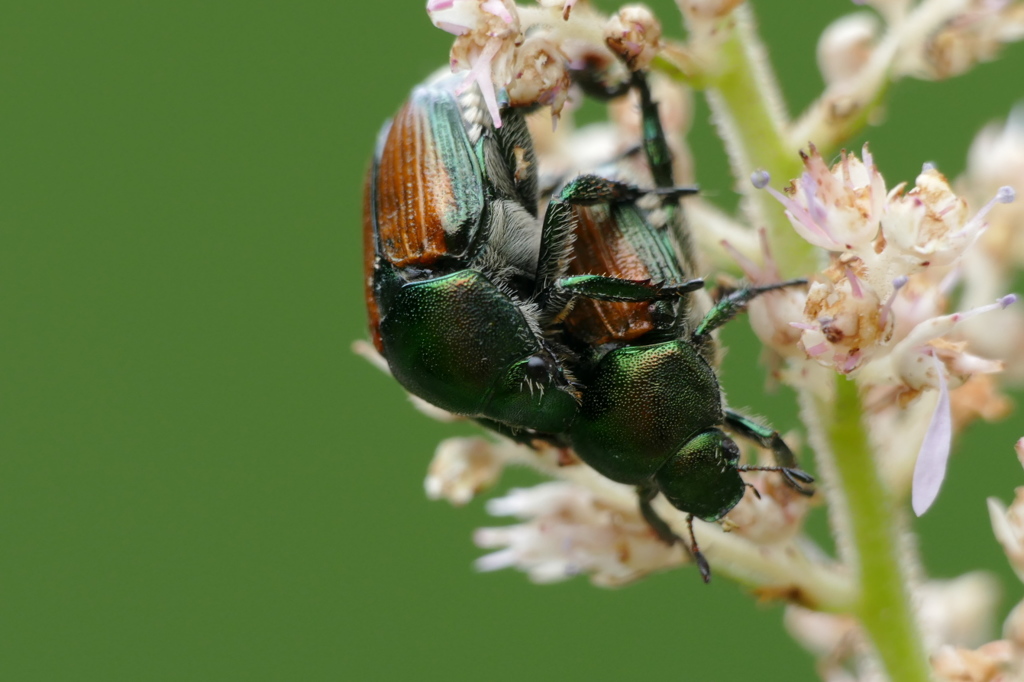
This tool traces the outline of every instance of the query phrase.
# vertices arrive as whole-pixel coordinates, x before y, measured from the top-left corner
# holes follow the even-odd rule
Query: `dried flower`
[[[605,29],[605,39],[610,49],[625,61],[630,70],[646,70],[660,49],[661,26],[649,9],[641,5],[629,5],[620,9],[609,21]]]

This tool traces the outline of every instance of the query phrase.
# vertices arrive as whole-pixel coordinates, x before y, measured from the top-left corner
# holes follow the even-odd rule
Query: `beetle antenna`
[[[700,550],[693,531],[693,526],[694,514],[688,514],[687,519],[687,525],[691,541],[691,545],[690,550],[699,569],[704,583],[710,583],[711,575],[710,567],[706,559]]]
[[[809,489],[802,486],[801,483],[811,484],[816,480],[811,475],[800,469],[787,467],[769,466],[754,466],[744,465],[736,468],[740,471],[765,471],[781,473],[791,487],[803,495],[810,496],[814,494],[813,489]]]

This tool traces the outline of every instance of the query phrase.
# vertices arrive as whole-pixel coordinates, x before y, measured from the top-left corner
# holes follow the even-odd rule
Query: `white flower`
[[[434,25],[457,36],[451,51],[452,71],[468,70],[464,88],[477,83],[496,128],[502,126],[497,100],[495,86],[503,87],[511,81],[514,50],[523,40],[516,5],[510,0],[428,0],[426,9]]]
[[[1011,661],[1011,649],[1008,642],[996,641],[984,645],[976,650],[946,646],[939,649],[931,658],[932,669],[942,680],[952,682],[1000,682],[1008,679],[1002,673]]]
[[[885,184],[865,146],[863,163],[844,153],[830,171],[814,147],[804,156],[805,173],[787,189],[787,195],[768,189],[782,203],[795,230],[810,243],[833,252],[829,266],[811,280],[802,316],[787,323],[801,334],[797,345],[814,361],[855,378],[864,387],[890,386],[896,389],[885,394],[902,405],[925,389],[936,389],[941,393],[917,457],[913,479],[913,509],[920,515],[932,504],[944,477],[953,430],[950,385],[958,386],[974,374],[1002,371],[1002,363],[967,353],[967,345],[947,338],[962,321],[1005,308],[1017,299],[1013,294],[959,313],[943,315],[947,290],[955,280],[955,273],[941,278],[935,269],[957,264],[985,227],[984,217],[995,204],[1013,201],[1014,192],[1004,185],[975,216],[970,217],[966,200],[955,195],[943,175],[926,165],[909,193],[900,185],[886,195]],[[785,340],[785,335],[759,328],[761,339]],[[766,187],[768,178],[755,173],[754,186]]]
[[[1002,546],[1018,578],[1024,581],[1024,487],[1018,487],[1015,492],[1016,496],[1009,508],[996,498],[991,497],[987,500],[993,531],[996,538]],[[1017,442],[1015,447],[1019,458],[1024,465],[1024,437]]]
[[[545,0],[541,6],[550,9],[520,8],[511,0],[428,0],[427,11],[434,25],[456,36],[450,52],[452,72],[467,71],[462,90],[478,85],[495,127],[502,126],[499,102],[499,92],[505,105],[511,107],[549,105],[556,121],[569,95],[571,64],[593,64],[598,72],[608,65],[613,71],[617,61],[605,41],[606,18],[591,10],[572,13],[576,0]],[[616,44],[624,58],[642,68],[649,64],[657,49],[660,27],[647,10],[624,8],[623,15],[628,19],[610,39]],[[561,19],[552,13],[554,9],[560,10]]]
[[[919,617],[928,639],[936,644],[975,647],[981,645],[991,636],[996,613],[1000,603],[1000,582],[991,574],[984,571],[974,571],[948,580],[932,580],[920,586],[916,592]]]
[[[968,219],[968,202],[954,194],[945,177],[932,167],[926,167],[917,179],[914,189],[904,195],[902,183],[890,193],[882,225],[886,253],[895,253],[907,260],[910,265],[906,272],[913,272],[915,266],[926,267],[930,265],[947,266],[959,259],[967,248],[972,245],[985,226],[984,217],[996,203],[1011,203],[1016,196],[1011,187],[1001,187],[997,193],[973,218]]]
[[[792,182],[784,195],[769,187],[768,191],[780,201],[786,209],[786,214],[797,233],[810,243],[830,251],[863,250],[873,241],[877,233],[884,206],[886,192],[884,180],[876,168],[866,144],[862,151],[863,161],[843,151],[841,161],[829,170],[817,149],[811,144],[809,154],[801,153],[806,169],[799,179]]]
[[[744,474],[744,480],[757,494],[746,494],[727,515],[727,526],[731,532],[746,538],[759,545],[769,545],[791,540],[801,530],[803,520],[810,507],[811,499],[796,492],[776,472],[762,471],[754,471]]]
[[[963,260],[964,290],[962,299],[965,305],[977,305],[998,295],[1012,285],[1018,268],[1024,265],[1024,230],[1019,229],[1024,220],[1024,202],[1016,202],[991,213],[987,227],[978,239],[978,248],[970,249]],[[1018,105],[1003,124],[992,124],[983,129],[976,137],[969,152],[966,173],[957,180],[957,186],[974,202],[981,203],[1005,186],[1024,187],[1024,105]],[[1024,357],[1017,351],[1024,346],[1024,311],[1016,308],[993,314],[991,319],[967,321],[960,333],[977,352],[987,357],[1004,358],[1008,361],[1007,374],[1009,379],[1018,383],[1024,379]],[[999,328],[1000,334],[990,333],[993,328]]]
[[[424,484],[427,495],[430,499],[446,499],[453,504],[459,506],[466,504],[477,494],[493,485],[499,479],[504,467],[504,460],[490,442],[482,438],[467,438],[448,438],[437,447]]]
[[[474,539],[480,547],[500,549],[477,560],[476,567],[485,572],[514,566],[524,571],[536,582],[547,583],[566,579],[578,574],[590,574],[593,583],[604,586],[620,585],[652,572],[677,566],[689,561],[689,557],[678,543],[670,547],[658,539],[638,512],[628,514],[603,504],[592,492],[571,483],[549,482],[526,489],[513,489],[506,496],[491,500],[487,506],[489,512],[498,516],[514,516],[526,522],[519,525],[478,529]]]
[[[571,82],[567,65],[567,58],[556,43],[546,36],[542,34],[526,38],[522,45],[516,49],[512,80],[507,84],[508,106],[529,106],[537,104],[550,105],[553,116],[557,118],[568,96]]]
[[[1024,187],[1024,104],[1017,104],[1004,123],[993,123],[982,129],[975,138],[968,153],[966,173],[958,181],[958,187],[962,187],[972,200],[979,203],[985,201],[1003,186]],[[986,251],[996,258],[998,262],[1008,265],[1024,265],[1024,234],[1018,228],[1024,218],[1024,201],[1011,207],[1002,209],[989,220],[990,224],[982,239]]]

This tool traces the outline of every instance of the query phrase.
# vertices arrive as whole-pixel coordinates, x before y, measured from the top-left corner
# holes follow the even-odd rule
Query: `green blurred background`
[[[814,679],[813,663],[780,628],[781,607],[757,604],[725,579],[704,587],[693,570],[671,572],[613,592],[593,588],[583,577],[553,586],[533,586],[519,572],[474,573],[471,531],[489,523],[479,500],[463,510],[425,500],[421,481],[436,442],[471,428],[434,423],[413,410],[397,385],[348,350],[365,333],[360,284],[360,186],[376,132],[412,86],[447,59],[448,36],[430,27],[420,1],[160,2],[11,3],[0,27],[0,206],[3,295],[2,453],[0,463],[0,679],[13,680],[640,679],[735,680],[755,670],[767,679]],[[894,91],[887,127],[869,132],[874,152],[889,180],[912,178],[924,160],[959,173],[972,132],[1023,96],[1024,49],[1015,46],[1001,61],[944,84],[904,82]],[[962,441],[948,483],[934,510],[918,522],[925,561],[935,575],[950,576],[981,566],[996,568],[1014,602],[1021,593],[989,531],[984,496],[1008,497],[1023,477],[1010,446],[1024,431],[1016,415],[999,425],[974,427]],[[791,108],[803,107],[820,87],[812,50],[828,19],[855,8],[849,2],[772,0],[755,3]],[[796,425],[790,394],[765,395],[749,331],[741,321],[725,335],[731,349],[723,376],[733,404],[767,416],[784,431]],[[726,165],[700,106],[694,140],[700,183],[726,204],[732,201]],[[671,2],[657,2],[670,33],[679,34]],[[514,472],[501,486],[532,482],[530,473]]]

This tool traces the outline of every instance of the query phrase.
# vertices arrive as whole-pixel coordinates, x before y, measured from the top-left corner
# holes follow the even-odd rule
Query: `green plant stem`
[[[785,215],[782,206],[766,192],[754,190],[750,183],[751,172],[763,169],[770,174],[772,183],[777,186],[799,176],[803,169],[798,150],[789,143],[786,133],[787,123],[780,104],[781,100],[748,6],[740,6],[720,28],[721,42],[717,45],[714,70],[701,75],[708,101],[731,161],[733,173],[748,202],[746,207],[754,224],[766,226],[776,259],[783,276],[798,276],[817,269],[817,258],[813,247],[796,234]]]
[[[907,571],[903,559],[911,554],[903,551],[901,536],[893,520],[898,517],[898,512],[880,476],[863,424],[861,403],[856,383],[838,377],[834,401],[830,404],[818,398],[810,398],[816,406],[815,413],[804,415],[816,420],[828,442],[816,447],[819,457],[829,459],[820,463],[820,469],[830,493],[830,512],[846,517],[833,523],[837,534],[850,536],[837,538],[845,546],[857,580],[860,594],[853,612],[870,638],[890,678],[902,682],[928,682],[931,678],[925,650],[910,600]]]

